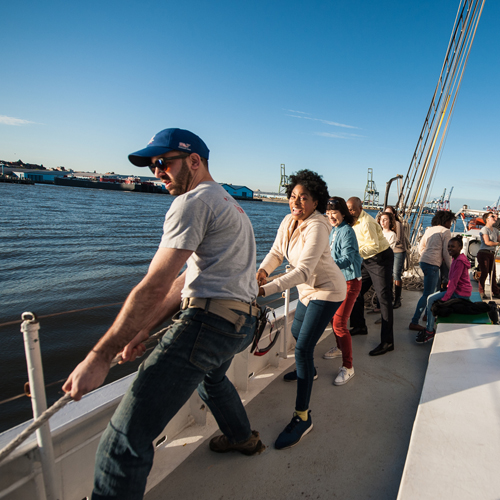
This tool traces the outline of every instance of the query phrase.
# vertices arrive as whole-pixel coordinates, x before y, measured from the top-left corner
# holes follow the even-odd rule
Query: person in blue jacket
[[[354,376],[354,369],[352,363],[352,340],[347,325],[354,304],[360,292],[362,284],[361,277],[361,268],[362,258],[360,254],[357,239],[354,231],[351,226],[354,222],[354,218],[350,213],[344,199],[339,197],[333,197],[328,201],[326,213],[333,227],[330,236],[330,243],[331,255],[346,279],[347,290],[346,297],[332,319],[332,326],[336,339],[336,345],[326,352],[323,357],[327,360],[342,356],[342,365],[333,385],[343,385]]]

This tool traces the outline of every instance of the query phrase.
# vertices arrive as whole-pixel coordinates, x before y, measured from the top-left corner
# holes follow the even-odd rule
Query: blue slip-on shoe
[[[279,450],[289,448],[295,445],[308,433],[312,430],[313,426],[310,411],[308,413],[308,421],[303,421],[295,412],[291,421],[277,439],[275,443],[275,448]]]

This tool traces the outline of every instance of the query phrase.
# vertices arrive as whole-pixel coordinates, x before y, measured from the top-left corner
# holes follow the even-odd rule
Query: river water
[[[164,216],[174,198],[167,195],[78,188],[38,184],[32,185],[0,184],[0,324],[18,320],[17,324],[0,327],[2,346],[0,350],[0,432],[31,418],[31,402],[26,396],[6,403],[1,402],[22,393],[27,374],[20,323],[21,314],[28,310],[40,316],[123,302],[130,291],[143,277],[160,241]],[[45,384],[55,384],[47,389],[48,403],[52,405],[61,395],[62,382],[111,324],[121,306],[117,305],[41,319],[40,339],[44,368]],[[257,264],[261,262],[271,246],[280,222],[289,211],[288,204],[241,201],[241,205],[252,221],[257,244]],[[108,377],[107,383],[135,370],[139,361],[115,368]]]

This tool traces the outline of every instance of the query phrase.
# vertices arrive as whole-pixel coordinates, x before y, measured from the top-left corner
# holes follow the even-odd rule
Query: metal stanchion
[[[21,332],[23,333],[29,381],[34,419],[38,418],[47,408],[39,338],[38,334],[39,328],[39,323],[34,313],[28,312],[24,312],[22,316]],[[62,500],[60,488],[60,482],[57,477],[55,471],[55,462],[49,422],[45,422],[36,432],[37,440],[41,459],[45,490],[47,500]]]
[[[290,299],[290,289],[286,289],[283,293],[285,299],[284,308],[285,306],[284,315],[284,328],[282,338],[282,343],[281,341],[282,348],[280,352],[280,357],[287,360],[288,346],[288,339],[287,341],[288,333],[288,322]],[[290,272],[291,266],[287,264],[285,273]]]

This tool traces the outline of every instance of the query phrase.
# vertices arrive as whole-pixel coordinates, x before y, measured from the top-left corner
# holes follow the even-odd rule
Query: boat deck
[[[311,406],[314,429],[294,448],[280,451],[274,449],[273,442],[292,417],[294,407],[296,384],[283,382],[281,373],[273,373],[275,380],[247,404],[247,411],[253,428],[259,431],[263,441],[268,447],[263,454],[249,458],[238,453],[218,454],[209,451],[208,440],[203,441],[165,480],[150,490],[145,498],[149,500],[195,498],[207,500],[264,498],[268,499],[337,498],[394,500],[397,496],[432,344],[417,345],[414,341],[415,333],[406,329],[421,292],[403,291],[403,307],[394,311],[395,323],[395,350],[382,356],[370,357],[367,353],[379,343],[380,325],[374,324],[379,315],[373,314],[365,315],[370,335],[353,337],[353,351],[355,375],[345,386],[333,386],[333,381],[341,364],[341,359],[324,360],[321,355],[332,346],[332,336],[317,345],[315,362],[320,377],[314,383]],[[183,438],[188,443],[191,439],[184,432]],[[194,436],[196,427],[189,429]],[[183,447],[182,439],[176,443]]]

